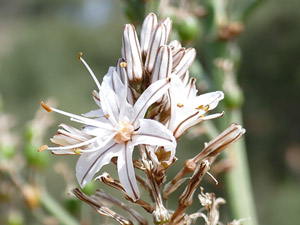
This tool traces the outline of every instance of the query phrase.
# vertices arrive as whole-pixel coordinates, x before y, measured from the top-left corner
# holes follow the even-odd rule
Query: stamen
[[[48,150],[62,150],[75,149],[89,144],[96,141],[98,138],[102,138],[98,136],[97,136],[93,138],[83,142],[80,142],[80,143],[68,146],[54,147],[49,147]]]
[[[44,145],[38,148],[38,152],[40,152],[45,150],[49,147],[46,145]]]
[[[70,117],[70,120],[75,121],[79,123],[82,123],[86,125],[89,125],[101,128],[107,130],[112,130],[111,126],[109,126],[109,125],[99,121],[87,118],[70,113],[60,110],[55,108],[49,107],[51,110],[60,114]]]
[[[218,183],[217,179],[209,172],[206,173],[215,181],[216,185],[218,185]]]
[[[40,103],[43,108],[48,112],[51,112],[52,110],[50,107],[43,103],[45,102],[41,101],[41,103]]]
[[[178,103],[177,106],[180,108],[184,106],[182,103]]]
[[[104,116],[108,119],[109,118],[109,114],[107,114]]]
[[[80,63],[81,61],[81,56],[84,54],[81,52],[78,53],[78,59]]]
[[[80,60],[85,66],[89,72],[98,88],[100,91],[100,86],[101,88],[100,84],[95,75],[91,69],[85,61],[81,56],[82,56],[82,52],[81,51],[78,55],[78,56]]]
[[[120,65],[121,68],[126,68],[127,64],[126,62],[121,62]]]

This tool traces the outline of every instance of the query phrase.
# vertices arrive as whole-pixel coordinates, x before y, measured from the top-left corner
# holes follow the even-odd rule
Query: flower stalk
[[[204,176],[208,171],[210,168],[209,163],[207,160],[200,163],[200,165],[196,168],[195,172],[188,183],[188,184],[184,191],[179,198],[178,207],[177,209],[172,216],[171,220],[171,224],[179,224],[179,223],[183,218],[184,213],[188,207],[192,204],[193,200],[194,193],[196,189],[199,185]]]

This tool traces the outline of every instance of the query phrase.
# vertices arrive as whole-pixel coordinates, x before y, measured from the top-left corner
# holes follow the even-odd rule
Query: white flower
[[[120,181],[128,195],[134,200],[139,199],[139,192],[136,181],[132,159],[132,154],[135,146],[142,144],[160,146],[171,146],[174,150],[176,146],[176,141],[171,131],[157,121],[148,119],[143,119],[148,108],[168,90],[170,81],[170,78],[157,81],[150,85],[141,95],[133,106],[127,102],[127,83],[123,84],[115,68],[111,67],[103,79],[101,86],[96,83],[100,90],[99,95],[95,97],[97,102],[101,108],[80,116],[65,112],[42,104],[45,109],[54,111],[68,116],[74,121],[84,124],[85,126],[82,131],[63,125],[67,132],[62,133],[60,130],[60,136],[54,138],[54,142],[63,146],[47,148],[58,155],[60,151],[64,154],[69,154],[73,152],[81,154],[76,166],[76,177],[81,187],[84,187],[103,166],[109,163],[113,157],[117,157],[117,166]],[[58,141],[58,137],[63,138],[65,145],[62,140]],[[96,79],[94,75],[88,67],[94,79]],[[75,139],[76,141],[70,142]]]
[[[219,104],[217,103],[225,97],[222,91],[211,92],[197,96],[197,91],[195,85],[195,79],[191,78],[188,84],[186,84],[177,76],[173,76],[172,79],[171,85],[169,90],[170,94],[171,110],[171,114],[170,119],[168,123],[168,127],[173,133],[176,138],[180,137],[187,129],[203,121],[219,117],[223,115],[223,113],[214,114],[207,116],[203,116],[207,111],[215,108]]]

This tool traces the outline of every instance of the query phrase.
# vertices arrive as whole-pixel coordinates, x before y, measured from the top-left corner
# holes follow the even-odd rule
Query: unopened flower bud
[[[153,30],[157,24],[157,18],[155,14],[154,13],[150,13],[145,19],[142,26],[141,35],[141,52],[143,57],[145,57],[146,56],[148,51],[151,34]]]
[[[172,40],[169,44],[169,45],[171,48],[173,55],[174,57],[174,53],[175,54],[182,48],[181,43],[177,40]]]
[[[173,58],[172,71],[174,71],[176,67],[177,67],[180,62],[182,58],[185,54],[185,48],[180,48],[176,50],[174,50],[172,51],[173,55]]]
[[[185,50],[184,54],[181,58],[180,61],[174,69],[173,68],[175,74],[180,77],[184,75],[189,68],[193,62],[196,56],[196,50],[194,48],[190,48],[186,50]]]
[[[169,39],[172,28],[172,20],[168,17],[164,18],[161,22],[161,23],[165,24],[166,28],[166,36],[165,36],[166,38],[165,43],[167,44]]]
[[[152,81],[152,83],[158,80],[166,78],[170,76],[172,68],[172,53],[170,47],[166,45],[160,47],[158,52],[156,61],[154,69],[152,75],[151,83]]]
[[[242,126],[236,123],[232,123],[230,126],[214,139],[208,143],[202,151],[196,156],[192,159],[196,162],[199,162],[207,158],[216,156],[217,155],[231,144],[239,140],[246,131]]]
[[[130,81],[137,80],[141,80],[143,75],[142,62],[141,55],[138,38],[135,30],[134,26],[130,24],[126,24],[124,27],[123,31],[122,46],[122,56],[125,60],[127,64],[126,67],[128,78]]]
[[[150,42],[147,56],[146,60],[145,67],[148,72],[152,72],[157,56],[158,51],[161,46],[167,43],[166,42],[167,28],[165,24],[161,23],[159,24],[158,24],[152,33],[150,40]]]

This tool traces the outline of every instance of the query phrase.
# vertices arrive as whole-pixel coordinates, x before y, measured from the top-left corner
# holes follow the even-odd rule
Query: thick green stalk
[[[218,128],[220,132],[227,128],[233,121],[242,125],[242,117],[241,110],[243,99],[243,94],[237,83],[237,71],[240,60],[240,52],[236,42],[231,40],[224,40],[219,36],[222,26],[231,23],[230,19],[226,13],[227,6],[223,0],[210,0],[207,6],[211,16],[206,23],[209,34],[206,46],[206,54],[208,58],[209,73],[212,75],[214,87],[218,90],[223,90],[225,94],[225,98],[218,108],[221,111],[225,111],[225,116],[217,121],[218,123]],[[258,224],[252,190],[245,143],[243,138],[227,150],[228,158],[233,163],[233,167],[231,169],[226,175],[226,190],[228,194],[228,201],[231,208],[233,218],[238,219],[246,219],[242,224],[256,225]]]
[[[43,190],[43,191],[40,197],[40,201],[41,205],[53,215],[60,223],[60,224],[67,225],[80,225],[79,222],[78,222],[67,212],[49,195],[46,190]]]
[[[251,185],[251,181],[246,150],[245,139],[243,138],[233,145],[228,148],[227,153],[230,160],[232,160],[233,166],[227,174],[226,172],[226,183],[230,204],[234,218],[239,219],[245,218],[246,220],[242,223],[246,225],[257,225],[258,223],[252,189]],[[231,120],[236,122],[242,125],[242,115],[240,109],[236,109],[231,111]]]

